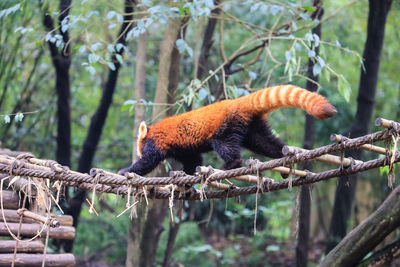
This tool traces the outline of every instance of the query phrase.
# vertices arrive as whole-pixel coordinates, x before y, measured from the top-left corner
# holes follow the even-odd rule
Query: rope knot
[[[261,163],[258,159],[255,159],[251,158],[246,161],[246,164],[250,169],[252,173],[256,173],[259,177],[259,171]]]
[[[196,171],[200,174],[201,180],[200,185],[200,201],[202,201],[206,198],[205,187],[209,182],[210,176],[211,178],[213,174],[216,173],[212,167],[213,166],[209,166],[205,167],[204,166],[196,168]]]
[[[349,172],[353,170],[354,165],[356,165],[355,159],[351,157],[348,157],[349,161],[350,159],[350,164],[347,166],[345,166],[341,167],[341,170],[345,173],[343,174],[348,175]]]
[[[50,168],[53,172],[58,172],[67,173],[69,171],[69,167],[65,166],[64,166],[53,160],[46,160],[45,165],[45,166]]]
[[[24,165],[23,162],[17,159],[14,159],[10,164],[9,176],[14,176],[14,170],[18,172],[18,170],[20,170],[23,166]],[[17,173],[16,175],[18,175]]]
[[[265,191],[268,192],[270,191],[270,184],[271,186],[274,182],[274,180],[268,177],[263,177],[264,180],[263,185],[263,190],[267,190]]]
[[[17,213],[19,216],[23,216],[23,213],[28,210],[25,208],[21,208],[17,210]]]
[[[396,122],[392,122],[391,125],[391,129],[392,127],[391,131],[392,135],[395,134],[397,135],[400,131],[400,124]]]
[[[60,227],[60,224],[52,214],[49,218],[48,226],[49,225],[51,227],[55,228]]]

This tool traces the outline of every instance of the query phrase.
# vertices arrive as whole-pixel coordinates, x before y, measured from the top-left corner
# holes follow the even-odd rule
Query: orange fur
[[[150,127],[146,136],[141,136],[139,142],[143,142],[146,138],[150,138],[154,141],[157,148],[165,152],[174,147],[189,148],[202,143],[210,139],[221,127],[228,118],[237,117],[244,123],[250,122],[251,119],[258,116],[262,117],[274,110],[285,107],[295,107],[303,109],[308,113],[318,118],[323,119],[333,116],[337,110],[323,97],[317,94],[292,85],[281,85],[260,90],[249,95],[232,100],[225,100],[185,113],[167,118],[156,124]],[[143,147],[139,145],[138,149],[142,151]]]

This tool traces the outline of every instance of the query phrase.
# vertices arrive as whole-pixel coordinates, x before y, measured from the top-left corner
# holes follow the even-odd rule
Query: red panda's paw
[[[222,168],[224,170],[228,170],[232,169],[239,168],[242,166],[243,162],[244,161],[240,158],[238,159],[236,159],[230,162],[225,162],[225,163]]]
[[[118,171],[118,174],[123,176],[127,173],[131,172],[131,167],[127,167],[129,168],[125,168]]]

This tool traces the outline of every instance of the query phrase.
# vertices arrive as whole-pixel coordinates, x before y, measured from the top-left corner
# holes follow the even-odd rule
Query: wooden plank
[[[62,239],[73,240],[75,236],[75,228],[68,226],[61,226],[57,228],[50,228],[49,238]],[[34,237],[38,232],[41,228],[41,225],[36,223],[32,224],[23,223],[21,229],[21,236],[28,237]],[[10,236],[9,232],[4,222],[0,222],[0,236]],[[19,223],[7,223],[8,226],[13,234],[17,235],[19,227]],[[45,225],[45,229],[41,233],[40,237],[45,238],[48,229]]]
[[[45,260],[45,267],[70,267],[75,266],[75,258],[73,254],[47,254]],[[18,253],[16,256],[15,266],[27,267],[29,266],[31,267],[42,266],[42,263],[44,255],[42,254],[31,254]],[[11,254],[0,254],[0,266],[10,266],[14,258],[14,255],[10,253]]]
[[[44,244],[39,240],[34,240],[36,241],[24,242],[18,242],[17,252],[22,253],[42,253],[44,250]],[[15,240],[4,240],[0,241],[0,253],[14,253],[16,242]]]

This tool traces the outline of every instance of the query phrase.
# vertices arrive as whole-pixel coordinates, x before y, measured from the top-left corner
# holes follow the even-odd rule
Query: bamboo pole
[[[380,154],[385,155],[386,155],[386,149],[381,147],[370,144],[364,144],[359,147],[359,148],[364,150]],[[333,142],[339,143],[345,141],[349,140],[350,139],[346,137],[339,134],[333,134],[330,136],[330,140]]]
[[[383,118],[381,118],[380,117],[375,120],[375,126],[378,126],[383,127],[389,129],[387,128],[391,128],[395,126],[400,127],[400,123],[397,122],[392,120],[388,120]]]
[[[302,170],[292,169],[291,169],[287,167],[276,167],[271,169],[273,171],[279,172],[283,174],[290,174],[301,177],[305,177],[307,174],[307,172]]]
[[[343,165],[345,167],[350,166],[351,162],[351,159],[345,158],[342,159],[338,156],[327,154],[314,158],[314,160],[327,163],[336,165],[341,166]],[[297,153],[308,152],[309,150],[297,147],[291,146],[284,146],[282,150],[282,152],[285,156],[289,155],[293,155]],[[353,161],[357,164],[363,163],[363,162],[359,160],[355,160]]]

